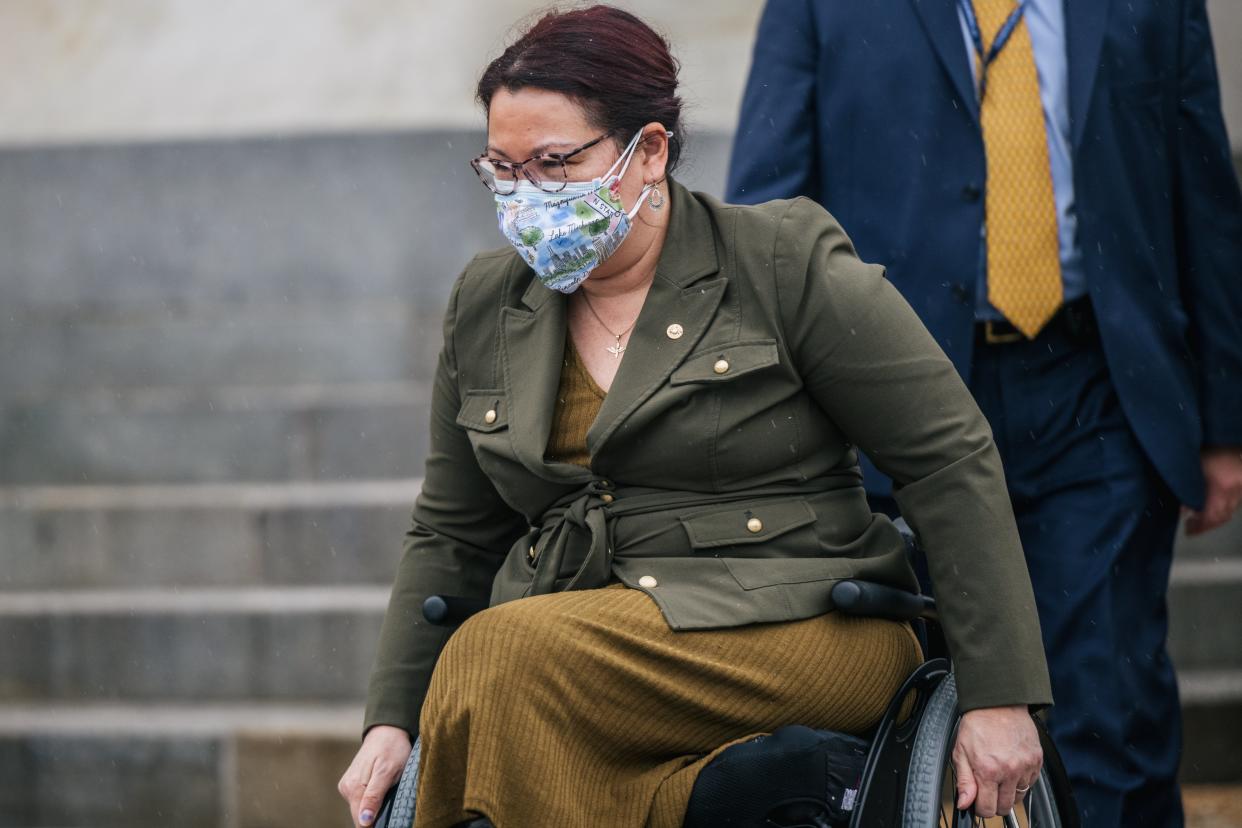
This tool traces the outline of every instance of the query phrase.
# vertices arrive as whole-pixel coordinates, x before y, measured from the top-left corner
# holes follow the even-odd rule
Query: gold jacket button
[[[763,528],[763,524],[760,519],[752,517],[747,521],[746,528],[752,533],[757,533],[761,532]]]
[[[611,504],[614,500],[614,496],[608,493],[605,493],[600,496],[602,501],[606,504]]]
[[[639,586],[648,589],[658,587],[658,580],[654,577],[649,575],[641,576],[638,581]]]
[[[536,558],[536,551],[534,546],[530,546],[528,553],[528,559],[532,562],[534,562]]]
[[[724,374],[729,370],[730,366],[729,362],[724,359],[720,359],[714,364],[713,369],[716,374]]]
[[[676,340],[682,337],[684,333],[684,328],[679,324],[675,323],[667,326],[666,333],[667,337],[671,339]]]
[[[484,419],[485,423],[489,424],[493,424],[497,419],[497,413],[495,409],[490,409],[484,414]]]

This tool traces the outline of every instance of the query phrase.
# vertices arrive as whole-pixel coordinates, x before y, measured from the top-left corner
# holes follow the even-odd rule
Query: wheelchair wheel
[[[412,751],[398,782],[388,793],[374,823],[374,828],[411,828],[415,814],[415,806],[421,750],[421,738],[415,740]]]
[[[872,745],[861,782],[858,801],[849,828],[900,828],[902,817],[901,810],[912,749],[925,710],[938,686],[950,675],[950,663],[944,659],[936,659],[924,663],[910,675],[891,701],[872,738]]]
[[[951,759],[960,714],[957,708],[957,693],[954,677],[950,675],[937,688],[923,713],[910,757],[901,824],[904,828],[967,828],[971,826],[1003,826],[1013,828],[1079,828],[1079,819],[1066,774],[1054,747],[1040,721],[1035,719],[1044,755],[1044,765],[1038,778],[1014,809],[1014,820],[1007,816],[984,820],[954,807],[957,780]]]

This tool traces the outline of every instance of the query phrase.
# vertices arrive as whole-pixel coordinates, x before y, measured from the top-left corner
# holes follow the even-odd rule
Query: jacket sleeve
[[[818,51],[810,0],[768,0],[761,18],[734,142],[726,191],[726,201],[749,204],[802,195],[821,201],[817,165],[818,149],[815,103]]]
[[[776,244],[774,271],[786,346],[810,394],[855,447],[867,453],[882,472],[893,478],[896,500],[926,552],[946,638],[954,661],[963,709],[1026,703],[1043,706],[1052,698],[1034,598],[999,457],[988,424],[955,369],[899,292],[884,277],[882,267],[861,263],[842,228],[819,206],[802,199],[794,201],[783,217]]]
[[[1198,363],[1199,395],[1205,445],[1242,445],[1242,199],[1223,120],[1211,35],[1204,0],[1184,0],[1176,127],[1177,179],[1177,227],[1180,279],[1191,326],[1192,344]]]
[[[444,342],[434,381],[430,430],[430,446],[423,483],[413,511],[412,526],[405,538],[404,549],[382,628],[378,652],[370,681],[364,730],[380,724],[396,725],[417,736],[418,719],[435,662],[452,630],[427,624],[420,613],[423,600],[430,594],[447,594],[488,599],[492,581],[512,541],[526,529],[526,521],[503,502],[489,479],[480,470],[466,434],[456,421],[460,404],[453,343],[459,296],[465,276],[455,285],[444,322]]]

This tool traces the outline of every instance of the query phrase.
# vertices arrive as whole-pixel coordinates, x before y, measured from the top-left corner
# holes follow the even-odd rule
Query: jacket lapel
[[[950,0],[911,0],[918,13],[944,67],[960,97],[975,120],[979,120],[979,107],[969,60],[966,42],[963,37],[956,4]]]
[[[510,408],[509,434],[512,446],[519,460],[533,472],[546,479],[561,479],[552,473],[544,457],[552,423],[563,358],[566,332],[566,304],[564,295],[544,287],[528,270],[529,283],[522,300],[527,309],[508,306],[502,309],[503,347],[503,379]]]
[[[1109,10],[1109,0],[1093,0],[1086,2],[1066,0],[1064,7],[1065,11],[1071,136],[1071,146],[1075,151],[1081,144],[1099,62],[1099,58]]]
[[[687,189],[670,180],[670,223],[654,279],[630,339],[621,365],[587,438],[588,449],[593,456],[625,420],[653,394],[693,349],[711,322],[722,298],[727,278],[703,279],[719,271],[714,228],[707,212]],[[670,337],[671,326],[680,326],[679,335]]]

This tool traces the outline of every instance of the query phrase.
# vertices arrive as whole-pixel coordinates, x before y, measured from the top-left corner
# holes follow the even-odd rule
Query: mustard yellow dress
[[[716,630],[673,632],[647,594],[615,584],[609,588],[542,595],[502,604],[472,617],[450,638],[437,663],[420,719],[423,753],[415,828],[448,828],[473,817],[485,815],[499,828],[679,828],[698,772],[726,746],[790,723],[858,733],[874,725],[902,681],[922,658],[909,625],[830,613],[800,621]],[[587,466],[586,434],[606,395],[590,376],[575,349],[568,341],[547,458]]]

